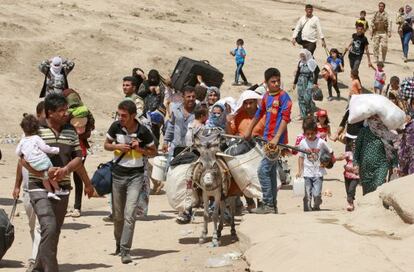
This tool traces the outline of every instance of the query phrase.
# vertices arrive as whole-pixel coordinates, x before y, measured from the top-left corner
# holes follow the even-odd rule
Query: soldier
[[[379,60],[379,52],[381,47],[382,58],[382,62],[385,62],[386,58],[388,42],[388,38],[391,37],[391,22],[389,19],[388,13],[385,10],[385,2],[379,2],[379,10],[375,13],[371,23],[372,27],[372,35],[371,39],[373,39],[374,47],[374,56],[377,63]]]

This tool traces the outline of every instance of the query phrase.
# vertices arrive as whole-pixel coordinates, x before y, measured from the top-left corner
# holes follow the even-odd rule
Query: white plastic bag
[[[402,127],[405,122],[406,115],[403,111],[387,98],[381,95],[373,94],[363,94],[359,95],[352,95],[349,105],[349,114],[348,123],[353,124],[365,120],[377,114],[389,130],[394,130]]]
[[[180,212],[184,211],[187,206],[191,205],[191,196],[187,192],[187,181],[190,177],[190,168],[192,164],[184,164],[176,166],[170,168],[167,174],[166,182],[166,186],[165,188],[168,201],[171,207],[176,210]]]
[[[300,178],[295,178],[293,184],[293,192],[295,196],[304,196],[305,192],[305,182],[303,177],[298,177]]]

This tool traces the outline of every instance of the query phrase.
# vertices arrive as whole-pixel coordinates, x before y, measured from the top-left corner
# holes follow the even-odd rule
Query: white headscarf
[[[216,102],[218,103],[222,103],[220,104],[226,105],[226,104],[230,106],[231,110],[231,114],[232,113],[236,110],[236,100],[232,97],[226,97],[221,99],[220,100]]]
[[[300,67],[305,64],[306,64],[311,71],[312,72],[314,72],[317,66],[318,66],[310,51],[306,49],[301,49],[299,54],[300,58]],[[301,56],[302,54],[305,56],[305,60],[302,60]]]
[[[53,58],[51,62],[50,69],[51,72],[54,76],[62,74],[61,73],[61,71],[63,67],[62,63],[62,59],[59,57],[57,56]]]
[[[244,101],[252,99],[261,100],[262,98],[263,97],[255,92],[256,91],[247,90],[241,94],[239,99],[237,102],[236,109],[235,107],[235,112],[237,112],[242,108]]]

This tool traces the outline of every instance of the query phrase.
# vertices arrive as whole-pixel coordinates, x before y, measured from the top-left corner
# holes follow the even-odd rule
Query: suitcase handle
[[[12,224],[12,220],[14,219],[15,214],[18,201],[18,199],[15,199],[13,205],[12,210],[10,214],[9,221],[7,225],[6,230],[10,228],[8,227]]]

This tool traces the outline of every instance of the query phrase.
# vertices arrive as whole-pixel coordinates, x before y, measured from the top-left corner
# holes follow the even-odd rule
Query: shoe
[[[123,264],[127,264],[132,262],[132,259],[129,253],[130,252],[122,252],[121,255],[121,261]]]
[[[314,211],[320,211],[320,206],[315,206],[311,209]]]
[[[107,216],[102,218],[103,221],[106,222],[113,222],[113,216],[114,215],[110,214]]]
[[[241,84],[237,82],[233,82],[232,85],[233,86],[240,86]]]
[[[256,207],[256,205],[254,202],[253,204],[247,205],[246,210],[249,212],[247,213],[251,213],[253,209],[257,208]]]
[[[59,197],[54,193],[48,192],[47,197],[51,199],[54,199],[59,201],[62,199]]]
[[[341,98],[341,94],[339,93],[337,93],[337,99],[339,100]]]
[[[191,222],[191,215],[186,213],[182,213],[184,214],[180,215],[176,218],[176,222],[179,224],[187,224]]]
[[[406,57],[404,57],[404,63],[407,63],[408,62],[408,58]]]
[[[332,95],[331,97],[330,95],[327,99],[328,101],[332,101],[333,99]]]
[[[242,84],[242,85],[247,86],[251,86],[251,85],[248,81],[244,81]]]
[[[80,217],[81,215],[81,213],[79,209],[74,209],[71,214],[71,217],[76,218]]]
[[[120,245],[116,245],[116,249],[113,255],[117,256],[120,255],[121,251],[120,249]]]
[[[73,210],[68,210],[65,216],[66,217],[72,217],[72,214]]]
[[[251,212],[255,214],[266,214],[275,213],[275,209],[272,207],[265,204],[257,208],[253,209],[252,210]]]

